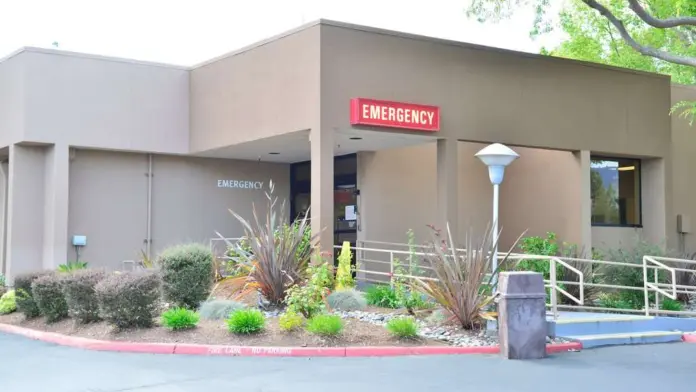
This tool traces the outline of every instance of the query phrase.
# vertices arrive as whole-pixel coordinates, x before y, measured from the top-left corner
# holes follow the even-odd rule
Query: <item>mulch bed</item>
[[[277,318],[267,318],[265,331],[257,334],[241,336],[230,333],[224,320],[215,321],[201,320],[197,328],[190,330],[172,332],[158,325],[148,329],[139,329],[117,330],[103,322],[81,325],[69,319],[50,324],[46,324],[43,318],[26,320],[22,314],[15,313],[0,316],[0,323],[15,325],[36,330],[101,340],[158,343],[174,343],[207,344],[242,346],[320,347],[367,346],[443,346],[447,343],[429,339],[399,340],[392,337],[384,327],[379,326],[353,319],[344,319],[345,327],[341,336],[334,338],[325,338],[314,335],[302,330],[290,333],[279,330]]]

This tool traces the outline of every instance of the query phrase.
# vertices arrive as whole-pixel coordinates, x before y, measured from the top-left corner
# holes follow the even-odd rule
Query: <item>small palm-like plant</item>
[[[426,257],[433,272],[433,279],[415,278],[412,283],[412,288],[430,297],[447,311],[464,329],[471,329],[477,327],[485,320],[494,320],[497,314],[489,309],[495,297],[491,293],[491,284],[501,271],[511,269],[516,266],[508,257],[516,245],[519,239],[513,245],[504,257],[500,259],[496,270],[492,272],[492,253],[497,245],[494,241],[494,231],[489,227],[478,242],[474,242],[470,234],[466,237],[464,250],[457,248],[447,225],[446,238],[442,238],[440,231],[432,227],[433,240]]]
[[[265,220],[260,220],[255,204],[253,208],[253,224],[235,212],[230,210],[232,214],[242,225],[245,229],[248,249],[237,248],[236,265],[243,272],[242,276],[229,278],[233,281],[242,281],[245,286],[239,295],[244,295],[257,289],[271,305],[280,305],[286,297],[287,289],[301,280],[305,273],[310,259],[317,235],[310,236],[308,242],[307,235],[309,228],[308,210],[303,217],[290,226],[283,223],[288,221],[286,214],[287,209],[284,201],[279,203],[278,198],[273,195],[274,185],[272,180],[269,185],[270,189],[266,194],[268,202],[268,212]],[[226,240],[228,248],[236,245]],[[219,237],[225,239],[221,234],[217,233]]]
[[[83,261],[68,261],[66,264],[62,264],[58,266],[58,271],[61,272],[65,272],[65,273],[74,271],[79,270],[87,269],[88,263]]]

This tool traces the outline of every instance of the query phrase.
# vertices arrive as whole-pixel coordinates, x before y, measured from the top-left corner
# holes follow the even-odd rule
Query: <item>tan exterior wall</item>
[[[419,245],[430,241],[430,231],[425,225],[435,224],[436,215],[435,144],[431,143],[418,146],[360,154],[358,160],[358,180],[361,193],[360,208],[362,220],[359,238],[364,240],[406,243],[406,230],[413,229]],[[507,250],[526,229],[526,235],[544,235],[549,231],[557,233],[560,239],[580,244],[580,211],[577,206],[580,183],[580,174],[572,152],[521,148],[514,148],[522,157],[508,168],[501,188],[500,211],[500,226],[502,230],[500,248]],[[463,245],[464,237],[468,231],[476,238],[481,235],[491,221],[492,209],[492,189],[485,166],[473,155],[485,145],[461,142],[458,147],[459,173],[459,214],[452,218],[458,220],[460,231],[458,242]]]
[[[681,118],[676,114],[671,117],[672,125],[673,173],[673,207],[674,215],[682,214],[691,220],[692,224],[691,232],[683,235],[682,246],[686,251],[696,252],[696,220],[696,184],[694,173],[696,166],[696,125],[690,127],[688,119]],[[696,101],[696,86],[673,86],[672,90],[673,94],[672,99],[673,104],[685,100]]]
[[[319,78],[320,74],[319,52],[320,47],[319,25],[244,49],[238,52],[195,68],[191,72],[191,149],[193,153],[220,148],[247,141],[318,127],[320,104]]]
[[[20,60],[15,57],[0,62],[0,147],[8,146],[10,144],[21,140],[21,136],[24,128],[24,102],[26,96],[24,90],[24,71]]]
[[[59,143],[83,147],[173,153],[188,153],[189,131],[189,83],[187,70],[169,66],[161,66],[75,54],[65,54],[59,51],[28,49],[18,54],[0,67],[15,66],[21,70],[22,78],[12,83],[23,85],[23,110],[18,111],[23,117],[24,130],[20,141],[50,143]],[[0,77],[12,77],[16,72],[4,73],[0,68]],[[19,126],[17,120],[13,120],[13,129]]]
[[[266,216],[264,191],[268,189],[269,178],[275,182],[275,195],[286,200],[289,194],[289,165],[226,160],[153,155],[152,208],[152,256],[168,246],[184,242],[207,242],[216,236],[216,231],[227,237],[243,236],[243,229],[227,209],[233,209],[247,219],[252,219],[252,203],[256,203],[261,219]],[[121,268],[123,260],[139,260],[141,250],[145,250],[147,234],[148,155],[84,150],[77,150],[71,163],[69,235],[87,235],[87,247],[82,251],[81,258],[96,267]],[[219,188],[216,183],[222,179],[264,181],[264,190]],[[71,248],[69,259],[74,259],[74,252]]]
[[[666,156],[670,149],[670,120],[666,115],[670,106],[670,83],[667,77],[622,71],[554,58],[516,53],[453,42],[448,42],[360,27],[350,28],[333,25],[321,25],[321,52],[322,128],[346,128],[349,123],[349,99],[357,96],[440,106],[443,114],[438,136],[468,141],[504,143],[514,145],[574,151],[589,150],[598,153],[623,154],[658,157]]]

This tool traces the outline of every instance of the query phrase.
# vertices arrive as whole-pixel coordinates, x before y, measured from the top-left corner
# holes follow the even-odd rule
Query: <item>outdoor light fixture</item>
[[[493,185],[493,238],[494,248],[492,258],[492,271],[494,272],[498,267],[497,262],[498,244],[498,218],[499,196],[499,185],[503,182],[505,168],[518,158],[519,154],[503,144],[497,143],[487,146],[474,155],[481,160],[488,168],[490,181]],[[492,283],[494,287],[498,283],[494,275]]]
[[[362,140],[362,137],[350,137],[350,140]]]
[[[269,155],[278,155],[281,153],[277,152],[269,152]]]

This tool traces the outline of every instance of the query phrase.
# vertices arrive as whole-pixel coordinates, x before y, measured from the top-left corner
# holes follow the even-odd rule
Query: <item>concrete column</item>
[[[677,243],[672,239],[668,240],[668,233],[671,234],[676,226],[676,221],[668,207],[671,203],[671,192],[668,191],[667,181],[669,177],[667,174],[667,165],[664,158],[655,158],[653,159],[645,159],[641,161],[641,194],[643,235],[645,240],[658,244],[668,245],[674,247]],[[670,223],[669,231],[666,223]]]
[[[10,145],[9,153],[7,223],[6,262],[7,274],[11,281],[16,274],[42,269],[43,265],[44,209],[45,200],[44,189],[45,153],[46,147],[34,146]]]
[[[45,166],[45,197],[43,251],[43,266],[48,269],[56,269],[58,265],[66,263],[68,251],[68,233],[69,185],[69,147],[65,145],[55,145],[47,148]]]
[[[311,157],[311,226],[313,235],[319,234],[318,239],[321,251],[335,253],[333,249],[334,235],[334,136],[332,130],[311,129],[310,134]]]
[[[592,229],[591,218],[592,214],[591,173],[591,155],[589,150],[582,150],[574,153],[578,165],[580,178],[579,209],[579,236],[578,249],[584,251],[586,257],[591,257],[592,247]]]
[[[437,222],[438,228],[445,229],[448,223],[453,238],[456,244],[460,241],[458,223],[459,219],[458,208],[458,141],[455,139],[437,139]]]
[[[7,214],[8,192],[8,188],[9,180],[8,182],[9,168],[9,159],[0,163],[0,172],[1,176],[0,179],[1,187],[0,196],[2,201],[0,204],[0,212],[1,216],[0,223],[0,228],[1,232],[0,239],[0,273],[7,275],[6,255],[7,243]]]

